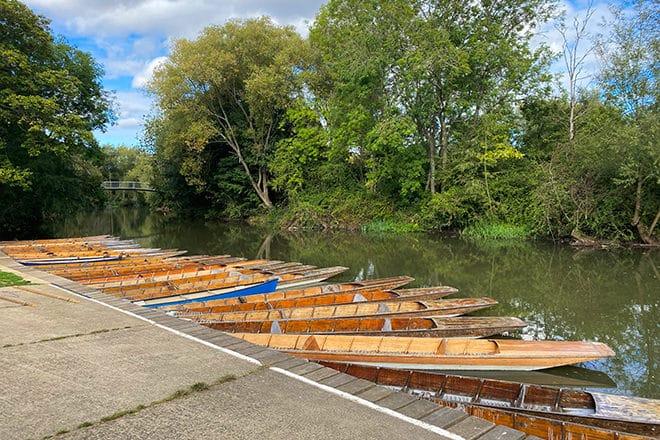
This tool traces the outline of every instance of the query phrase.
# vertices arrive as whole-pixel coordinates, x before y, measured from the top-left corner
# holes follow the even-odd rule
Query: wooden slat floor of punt
[[[45,272],[39,267],[24,267],[4,256],[0,248],[0,265],[4,263],[12,265],[15,270],[25,272],[31,277],[37,276],[44,282],[90,297],[95,300],[110,305],[116,309],[131,313],[158,324],[202,341],[207,345],[216,346],[244,355],[259,361],[268,368],[275,368],[311,381],[370,403],[378,407],[394,411],[402,415],[445,430],[449,433],[466,440],[540,440],[535,436],[527,436],[519,431],[502,427],[467,414],[461,410],[439,407],[431,402],[366,381],[277,351],[252,344],[192,322],[188,322],[168,315],[160,310],[148,310],[131,303],[50,273]],[[285,394],[281,399],[288,399]],[[448,439],[441,435],[437,437]]]

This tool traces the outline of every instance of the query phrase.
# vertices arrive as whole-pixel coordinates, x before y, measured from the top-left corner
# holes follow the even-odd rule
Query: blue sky
[[[292,25],[302,34],[306,35],[308,24],[312,22],[320,7],[326,1],[320,0],[113,0],[22,0],[30,9],[51,19],[51,30],[57,35],[61,35],[71,44],[91,54],[103,66],[105,73],[103,84],[106,89],[114,92],[118,120],[116,125],[109,127],[105,133],[97,133],[97,138],[101,144],[123,145],[138,145],[141,135],[144,116],[150,112],[151,100],[143,88],[155,66],[167,56],[170,43],[177,38],[194,38],[205,27],[212,24],[223,25],[228,19],[254,17],[267,15],[280,24]],[[589,2],[579,0],[561,3],[569,20],[584,13]],[[561,48],[561,39],[556,29],[550,24],[538,38],[555,49]],[[590,25],[593,34],[597,33],[601,18],[608,15],[606,2],[594,1],[595,13]],[[556,70],[562,70],[559,63]]]

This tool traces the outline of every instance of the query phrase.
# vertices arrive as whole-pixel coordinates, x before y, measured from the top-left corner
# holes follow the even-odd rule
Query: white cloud
[[[221,24],[231,18],[241,18],[268,15],[279,23],[297,25],[298,30],[304,20],[312,20],[323,2],[318,0],[210,0],[129,0],[118,2],[103,0],[25,0],[27,6],[37,9],[49,17],[64,23],[71,30],[81,35],[112,37],[123,37],[131,35],[165,35],[177,38],[183,37],[192,38],[202,29],[209,24]]]
[[[152,37],[143,37],[135,40],[132,45],[132,52],[135,56],[140,57],[148,57],[162,48],[162,43],[159,39]]]
[[[140,118],[146,114],[151,108],[151,101],[150,97],[146,95],[146,93],[139,91],[122,91],[115,94],[118,103],[120,107],[119,112],[119,117],[138,117]]]
[[[167,61],[167,57],[163,56],[162,57],[158,57],[152,60],[144,66],[144,68],[134,76],[131,84],[133,88],[141,89],[145,88],[147,84],[153,76],[154,70],[165,62]]]
[[[128,90],[126,91],[119,91],[115,93],[115,110],[117,117],[116,123],[112,126],[107,127],[106,132],[94,132],[100,144],[129,145],[137,145],[142,132],[144,118],[150,111],[152,103],[151,99],[144,92]]]
[[[142,126],[142,120],[135,118],[126,118],[122,119],[118,119],[116,126],[120,129],[124,129],[128,128],[133,129],[141,128]]]

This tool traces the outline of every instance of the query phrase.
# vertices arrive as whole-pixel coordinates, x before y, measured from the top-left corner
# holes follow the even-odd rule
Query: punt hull
[[[99,257],[77,257],[45,259],[23,260],[19,260],[19,263],[25,266],[45,266],[56,265],[79,264],[84,264],[104,262],[119,261],[122,257],[118,255],[117,256]]]
[[[222,290],[223,291],[206,292],[206,296],[198,296],[199,294],[172,296],[148,301],[134,301],[135,304],[140,305],[146,308],[155,308],[187,304],[212,299],[228,298],[265,293],[270,292],[275,290],[277,286],[277,279],[264,282],[246,286],[239,286]]]
[[[459,299],[442,300],[430,302],[404,301],[391,302],[387,301],[359,302],[349,304],[281,309],[211,313],[180,313],[180,317],[212,321],[242,321],[303,320],[321,320],[367,318],[399,318],[451,316],[457,316],[490,307],[498,303],[494,299],[488,298],[457,298]]]
[[[439,370],[514,370],[527,371],[553,367],[595,360],[613,356],[614,352],[605,344],[597,342],[553,341],[532,341],[496,339],[434,338],[320,335],[301,336],[280,334],[270,335],[242,333],[235,335],[252,343],[283,351],[297,357],[301,357],[314,361],[328,361],[350,363],[400,369]]]
[[[230,333],[244,333],[297,334],[364,336],[396,336],[450,338],[474,338],[491,336],[505,332],[519,330],[527,325],[517,318],[497,317],[457,317],[453,318],[382,319],[372,319],[312,320],[233,322],[213,322],[197,321],[201,324],[214,329]]]
[[[660,431],[660,400],[648,399],[590,392],[568,388],[534,385],[517,382],[497,380],[475,377],[407,370],[398,370],[350,364],[321,362],[326,366],[347,374],[379,384],[396,388],[445,406],[458,407],[474,415],[489,415],[488,420],[508,420],[507,426],[518,429],[524,419],[535,418],[534,435],[538,435],[537,431],[555,432],[558,438],[563,438],[556,428],[562,428],[565,433],[585,433],[592,439],[605,430],[613,431],[606,435],[626,433],[643,436],[657,436]]]

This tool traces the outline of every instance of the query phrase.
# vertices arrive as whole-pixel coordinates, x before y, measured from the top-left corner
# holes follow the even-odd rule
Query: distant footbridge
[[[138,191],[155,192],[156,190],[148,183],[141,182],[135,181],[102,181],[102,188],[106,190],[112,191],[121,190],[134,191]]]

